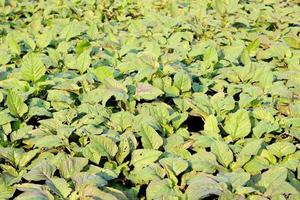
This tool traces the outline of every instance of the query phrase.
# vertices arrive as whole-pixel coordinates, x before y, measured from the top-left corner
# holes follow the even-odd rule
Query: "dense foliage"
[[[0,199],[14,198],[19,200],[90,199],[116,200],[153,199],[177,200],[219,199],[282,200],[286,199],[295,200],[300,199],[300,51],[300,6],[298,0],[91,0],[0,0],[0,189]]]

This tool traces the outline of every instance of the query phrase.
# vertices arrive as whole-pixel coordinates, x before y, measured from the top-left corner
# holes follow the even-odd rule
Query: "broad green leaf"
[[[246,155],[248,156],[257,155],[262,146],[263,142],[263,140],[261,139],[255,139],[251,141],[246,144],[242,149],[239,155]]]
[[[101,171],[100,173],[99,171],[99,175],[93,174],[89,172],[81,172],[76,174],[71,178],[74,184],[75,184],[75,188],[78,189],[80,188],[88,185],[93,186],[103,186],[107,185],[107,181],[104,179],[105,177],[100,176]]]
[[[142,183],[154,180],[160,180],[161,178],[160,173],[159,175],[159,170],[161,170],[157,164],[153,164],[143,168],[138,168],[131,171],[128,177],[128,179],[132,181],[133,182],[138,183]]]
[[[225,121],[225,125],[224,128],[225,130],[234,140],[239,138],[243,138],[249,134],[251,130],[251,125],[249,116],[248,111],[244,110],[245,109],[241,109],[236,112],[230,115],[229,116]]]
[[[175,74],[174,79],[174,83],[173,83],[175,87],[176,87],[182,92],[186,92],[190,91],[191,87],[191,80],[188,74],[187,74],[183,72],[179,72]]]
[[[268,146],[267,147],[268,151],[279,158],[286,156],[295,152],[296,150],[296,146],[291,143],[287,142],[277,142],[272,144]]]
[[[80,172],[88,163],[88,159],[80,157],[72,157],[60,163],[59,169],[61,176],[67,179],[71,178],[76,174]]]
[[[107,78],[114,78],[114,69],[112,67],[102,66],[100,67],[98,67],[94,69],[92,69],[92,73],[95,74],[95,75],[100,82],[102,82]]]
[[[74,20],[74,21],[71,22],[63,28],[60,34],[60,37],[66,39],[64,40],[68,41],[72,38],[80,34],[81,30],[80,30],[81,28],[79,22]]]
[[[137,149],[132,152],[132,157],[131,164],[135,166],[133,167],[140,168],[144,167],[154,162],[159,159],[159,158],[162,154],[163,153],[157,150],[147,149]]]
[[[165,165],[166,165],[171,169],[173,170],[177,177],[180,173],[181,173],[185,171],[188,167],[188,162],[180,158],[173,158],[169,157],[171,158],[164,158],[159,160],[159,163],[164,166]]]
[[[215,8],[218,14],[222,16],[223,15],[225,14],[226,10],[226,8],[223,0],[214,0],[215,6]]]
[[[6,103],[9,110],[12,115],[18,117],[22,117],[28,110],[28,106],[24,103],[24,99],[21,97],[19,93],[13,90],[9,90],[8,93]]]
[[[34,146],[38,148],[48,148],[57,147],[63,145],[62,139],[58,138],[60,137],[56,135],[47,135],[47,136],[35,138],[34,142],[35,140]]]
[[[84,148],[82,149],[82,153],[84,157],[89,159],[91,161],[97,164],[100,162],[101,156],[99,152],[95,149],[93,148],[91,144],[88,145]]]
[[[112,128],[116,129],[116,130],[121,132],[125,131],[125,130],[133,125],[134,116],[133,114],[129,112],[121,111],[122,112],[113,113],[110,118],[110,124],[112,127]]]
[[[30,192],[25,192],[21,194],[14,199],[19,200],[50,200],[48,199],[54,200],[54,197],[52,196],[50,192],[46,191],[28,191]]]
[[[123,137],[121,137],[120,142],[118,146],[118,150],[119,149],[117,154],[116,155],[116,159],[119,164],[123,163],[124,159],[129,155],[130,151],[130,147],[129,140],[127,138]]]
[[[89,48],[91,45],[89,41],[87,40],[83,40],[77,44],[76,47],[76,54],[79,55],[85,50]]]
[[[4,178],[0,177],[0,199],[8,199],[12,197],[14,195],[15,189],[14,187],[8,185],[5,180]]]
[[[299,191],[289,183],[285,181],[281,181],[283,182],[276,182],[272,184],[269,186],[264,194],[264,195],[269,196],[273,196],[271,197],[277,196],[275,195],[292,194],[298,194],[299,196]],[[271,198],[273,199],[275,198]]]
[[[204,133],[209,136],[211,136],[217,138],[220,136],[219,133],[220,131],[218,127],[218,123],[217,118],[213,115],[208,116],[205,120],[204,129]]]
[[[14,117],[13,119],[12,115],[9,114],[9,110],[5,109],[7,110],[4,110],[0,111],[0,124],[1,126],[9,123],[10,122],[14,121]]]
[[[51,190],[55,193],[64,198],[67,198],[69,194],[70,194],[72,190],[69,186],[66,180],[61,178],[54,177],[46,181],[46,183]]]
[[[138,83],[136,89],[135,98],[138,100],[143,99],[148,100],[152,100],[163,94],[163,93],[160,89],[155,87],[148,83]]]
[[[21,67],[21,78],[27,81],[37,82],[46,72],[46,69],[43,62],[42,63],[41,57],[37,54],[29,53],[31,54],[25,55],[27,56],[23,59]]]
[[[222,188],[218,183],[218,182],[211,177],[210,177],[205,174],[197,174],[193,176],[188,180],[188,186],[185,192],[186,195],[189,200],[196,200],[215,195],[219,196],[223,191],[222,192]]]
[[[288,172],[286,168],[280,167],[275,167],[271,168],[267,171],[263,173],[262,174],[260,179],[257,184],[259,186],[261,186],[264,187],[266,190],[270,185],[275,184],[279,184],[283,182],[285,182],[285,180],[287,177],[287,172]]]
[[[190,163],[191,161],[192,168],[193,170],[208,173],[214,173],[216,170],[218,166],[217,160],[215,155],[213,153],[205,151],[206,150],[200,149],[198,151],[197,149],[197,154],[193,154],[189,159]]]
[[[215,141],[212,145],[211,147],[211,151],[216,155],[218,161],[226,167],[233,161],[233,154],[231,150],[226,143],[218,141]]]
[[[255,55],[258,49],[260,44],[260,40],[258,39],[257,39],[253,41],[246,47],[248,48],[246,48],[250,57],[256,56]]]
[[[81,74],[82,74],[87,71],[91,63],[90,50],[86,50],[80,54],[76,60],[76,68],[80,73]]]
[[[101,156],[105,156],[109,158],[113,158],[116,154],[118,152],[118,148],[114,141],[111,139],[107,137],[103,136],[92,136],[91,139],[91,147],[97,151]]]
[[[166,198],[171,195],[173,191],[172,190],[170,180],[166,179],[162,179],[164,180],[159,180],[151,181],[151,182],[148,186],[146,190],[146,195],[147,199],[162,199]]]
[[[36,42],[39,47],[43,48],[47,47],[53,38],[53,32],[50,30],[44,32],[43,33],[36,36]]]
[[[264,120],[270,122],[274,122],[274,118],[272,114],[265,109],[261,108],[257,108],[259,109],[254,109],[253,112],[253,116],[257,119]]]
[[[216,63],[218,60],[218,53],[216,49],[213,47],[211,46],[207,48],[203,56],[203,60],[208,63]]]
[[[10,53],[9,55],[8,49],[1,49],[1,45],[0,47],[0,56],[1,54],[0,61],[0,65],[2,65],[6,64],[10,61],[11,57]]]
[[[112,78],[106,78],[103,83],[104,85],[104,89],[100,91],[103,95],[102,96],[102,104],[105,105],[108,100],[113,96],[117,99],[116,100],[126,101],[128,97],[127,93],[127,89],[125,85],[120,81],[118,81]]]
[[[283,38],[286,43],[291,47],[296,49],[300,49],[300,41],[299,37],[287,37]]]
[[[82,192],[82,197],[85,198],[99,199],[112,200],[120,200],[117,197],[112,194],[108,193],[109,192],[104,192],[104,191],[95,186],[88,186],[84,188]]]
[[[268,168],[269,167],[269,163],[268,160],[260,156],[255,156],[248,162],[247,162],[243,168],[248,172],[252,174],[256,174],[260,172],[260,171]]]
[[[172,120],[172,124],[175,129],[179,129],[176,131],[180,131],[182,134],[183,132],[185,130],[179,127],[187,120],[189,115],[187,114],[189,113],[179,113],[175,112],[177,113],[173,113],[174,118]]]
[[[138,133],[142,138],[142,143],[144,148],[147,149],[157,149],[161,146],[163,145],[163,141],[161,137],[151,126],[147,125],[142,125]]]
[[[179,96],[180,92],[178,88],[174,86],[168,86],[170,87],[166,87],[164,90],[165,93],[167,97],[174,97]]]
[[[238,171],[234,172],[228,173],[218,175],[217,178],[219,180],[222,182],[224,182],[229,183],[232,187],[236,189],[237,188],[246,185],[246,184],[250,179],[250,174],[242,171]]]
[[[12,36],[8,35],[7,42],[9,49],[11,53],[11,54],[16,55],[20,55],[21,51],[20,45],[18,43],[17,39],[15,38],[14,37],[15,34],[11,34],[11,35]]]
[[[37,148],[36,150],[32,150],[22,154],[20,159],[18,160],[17,161],[17,165],[21,168],[26,166],[39,152],[39,151]]]
[[[51,165],[44,161],[44,162],[39,163],[38,165],[34,167],[27,173],[22,176],[27,180],[32,181],[37,181],[46,180],[53,176],[55,171],[55,167]]]

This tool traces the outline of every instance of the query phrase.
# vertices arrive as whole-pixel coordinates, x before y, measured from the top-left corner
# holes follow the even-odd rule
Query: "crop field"
[[[0,200],[218,200],[300,200],[300,0],[0,0]]]

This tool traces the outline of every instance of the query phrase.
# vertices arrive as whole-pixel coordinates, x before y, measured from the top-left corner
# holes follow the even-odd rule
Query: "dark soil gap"
[[[204,123],[203,119],[199,116],[193,116],[189,115],[189,116],[185,123],[188,129],[188,131],[193,132],[198,132],[202,130],[204,130]]]

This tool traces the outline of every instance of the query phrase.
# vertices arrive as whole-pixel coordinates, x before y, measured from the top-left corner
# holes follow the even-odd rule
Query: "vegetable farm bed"
[[[0,199],[33,200],[133,200],[141,199],[186,200],[212,199],[233,200],[300,200],[300,4],[298,0],[0,0]]]

